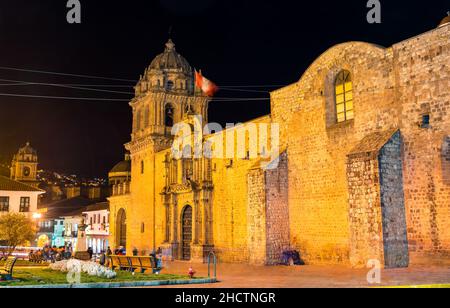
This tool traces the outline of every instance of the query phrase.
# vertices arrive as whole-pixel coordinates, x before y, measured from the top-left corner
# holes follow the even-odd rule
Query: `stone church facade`
[[[163,54],[156,57],[136,86],[136,96],[131,103],[134,117],[132,139],[125,147],[131,153],[130,178],[120,185],[130,186],[111,198],[111,243],[145,253],[161,247],[172,259],[202,261],[209,251],[214,251],[222,262],[233,262],[270,265],[279,263],[284,250],[298,250],[306,264],[342,264],[361,267],[374,258],[387,267],[403,267],[413,264],[450,260],[450,26],[445,19],[438,28],[386,48],[366,43],[350,42],[334,46],[319,57],[296,83],[271,93],[271,114],[246,124],[278,124],[280,128],[277,168],[261,168],[261,157],[233,158],[176,158],[171,148],[174,141],[171,130],[176,123],[183,122],[194,125],[196,115],[200,115],[207,124],[209,98],[194,88],[192,68],[169,41]],[[237,143],[240,127],[204,136],[202,142],[227,145]],[[273,147],[274,139],[267,144]]]

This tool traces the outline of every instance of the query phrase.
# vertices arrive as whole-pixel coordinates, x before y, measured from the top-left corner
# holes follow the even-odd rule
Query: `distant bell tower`
[[[32,186],[37,187],[39,183],[37,179],[37,174],[38,158],[36,150],[31,147],[28,141],[25,146],[19,149],[18,153],[14,155],[11,166],[11,170],[10,174],[12,179]]]

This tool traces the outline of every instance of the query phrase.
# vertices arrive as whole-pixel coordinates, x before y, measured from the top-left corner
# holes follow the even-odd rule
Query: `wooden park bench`
[[[133,272],[139,270],[142,274],[147,270],[152,270],[153,273],[158,273],[163,269],[158,267],[156,259],[152,256],[136,257],[138,256],[118,256],[112,255],[110,258],[110,265],[113,270],[117,268],[117,269],[122,270]]]
[[[158,268],[156,258],[152,256],[145,256],[143,257],[129,257],[131,263],[134,269],[140,269],[141,273],[143,273],[147,270],[152,270],[153,273],[157,273],[161,271],[163,269],[159,267]]]
[[[29,261],[33,263],[40,264],[44,262],[45,261],[42,255],[34,254],[30,254],[29,259]]]
[[[114,255],[110,255],[109,257],[108,255],[109,263],[109,267],[114,270],[119,267],[119,261],[118,256]]]
[[[130,269],[133,272],[138,269],[140,269],[141,273],[144,273],[145,270],[142,267],[141,257],[134,256],[130,257],[132,256],[128,257],[128,258]]]
[[[129,261],[127,256],[110,256],[111,264],[111,268],[114,269],[118,268],[120,270],[132,271],[132,268]]]
[[[3,279],[7,280],[11,280],[13,279],[12,274],[13,276],[13,271],[17,258],[15,257],[9,257],[6,261],[4,265],[3,269],[0,269],[0,277]]]

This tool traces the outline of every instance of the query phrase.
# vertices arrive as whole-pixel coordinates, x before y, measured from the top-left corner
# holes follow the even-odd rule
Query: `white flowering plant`
[[[100,265],[94,262],[71,259],[72,260],[65,260],[54,263],[50,265],[50,269],[66,273],[84,273],[90,276],[94,276],[102,278],[112,279],[118,276],[116,272],[106,267]]]

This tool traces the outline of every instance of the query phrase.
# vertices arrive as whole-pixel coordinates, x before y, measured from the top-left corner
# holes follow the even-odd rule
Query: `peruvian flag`
[[[203,76],[201,70],[198,73],[195,69],[195,85],[203,91],[207,96],[212,97],[215,95],[215,94],[219,89],[217,85]]]

